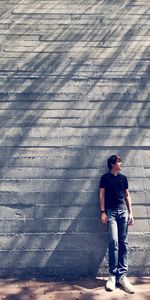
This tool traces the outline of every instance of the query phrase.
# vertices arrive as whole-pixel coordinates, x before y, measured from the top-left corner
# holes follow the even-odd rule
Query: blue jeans
[[[108,230],[108,234],[109,256],[109,272],[111,275],[115,275],[118,280],[122,275],[126,275],[128,270],[128,256],[127,258],[128,250],[128,211],[129,210],[120,208],[118,209],[113,209],[115,210],[109,209],[107,211],[108,222],[107,224]]]

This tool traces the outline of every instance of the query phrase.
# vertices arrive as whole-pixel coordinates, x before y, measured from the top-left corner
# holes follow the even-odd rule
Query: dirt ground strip
[[[107,292],[105,289],[105,285],[107,278],[98,277],[95,279],[85,279],[70,281],[64,281],[66,280],[58,281],[39,280],[37,279],[17,281],[16,279],[9,279],[0,280],[0,299],[11,300],[26,300],[30,299],[37,300],[83,300],[97,300],[101,299],[108,300],[128,299],[139,300],[149,300],[150,294],[150,277],[130,277],[130,281],[134,284],[135,290],[135,294],[132,295],[128,294],[119,288],[112,292]]]

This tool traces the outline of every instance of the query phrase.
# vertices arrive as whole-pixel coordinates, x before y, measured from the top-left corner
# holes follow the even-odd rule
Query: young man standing
[[[100,180],[100,199],[101,221],[103,224],[107,224],[108,232],[109,259],[109,272],[110,276],[106,284],[106,290],[113,291],[118,283],[123,287],[126,292],[130,293],[134,293],[134,289],[126,276],[128,269],[128,259],[127,255],[128,249],[128,243],[127,239],[128,233],[128,225],[133,225],[134,222],[131,204],[131,199],[130,194],[128,188],[128,181],[126,176],[120,173],[122,166],[121,158],[117,155],[113,155],[108,158],[107,163],[109,170],[109,172],[103,175]]]

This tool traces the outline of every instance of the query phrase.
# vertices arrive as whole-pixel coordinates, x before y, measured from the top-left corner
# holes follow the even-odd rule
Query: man
[[[100,180],[100,199],[101,221],[103,224],[107,224],[108,232],[109,259],[109,272],[110,276],[106,284],[106,290],[113,291],[118,283],[123,287],[126,292],[130,293],[134,293],[134,289],[126,276],[128,269],[128,259],[127,255],[128,249],[128,243],[127,239],[128,233],[128,225],[133,225],[134,221],[133,216],[131,202],[131,197],[128,188],[128,181],[126,176],[120,173],[122,166],[121,158],[117,155],[113,155],[108,158],[107,163],[109,170],[109,172],[103,175]]]

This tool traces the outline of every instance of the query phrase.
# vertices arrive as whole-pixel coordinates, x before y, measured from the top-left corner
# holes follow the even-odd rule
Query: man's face
[[[122,163],[118,158],[116,162],[113,166],[113,170],[118,171],[120,171],[122,168]]]

